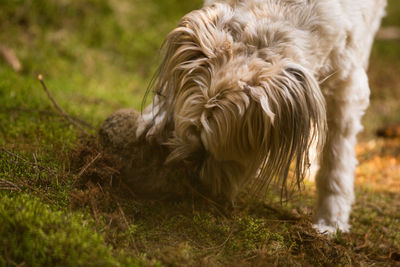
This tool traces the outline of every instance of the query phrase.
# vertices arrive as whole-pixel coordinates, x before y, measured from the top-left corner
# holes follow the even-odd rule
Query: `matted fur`
[[[187,14],[167,37],[163,46],[165,57],[149,89],[155,92],[153,102],[143,113],[143,120],[137,131],[138,136],[145,135],[147,140],[167,145],[170,151],[167,161],[190,162],[202,183],[206,185],[213,194],[233,199],[243,186],[253,180],[254,191],[267,187],[271,181],[279,182],[285,191],[291,168],[298,185],[309,167],[309,149],[313,142],[317,142],[317,149],[324,147],[321,169],[317,177],[319,196],[317,222],[322,230],[327,226],[329,231],[336,228],[347,230],[348,208],[353,200],[352,178],[355,166],[354,152],[355,136],[360,129],[360,119],[368,103],[368,85],[365,73],[370,49],[375,31],[383,14],[384,0],[347,1],[343,0],[267,0],[206,1],[205,7]],[[332,218],[343,211],[339,219]]]

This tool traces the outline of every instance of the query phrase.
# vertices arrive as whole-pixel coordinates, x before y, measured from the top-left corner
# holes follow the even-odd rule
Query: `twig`
[[[100,151],[91,161],[84,166],[75,178],[75,180],[78,180],[86,171],[91,165],[95,163],[102,154]]]
[[[92,195],[90,195],[90,200],[89,198],[90,205],[92,210],[96,225],[100,224],[99,223],[99,220],[97,210],[97,206],[94,199]]]
[[[127,220],[124,212],[119,202],[117,200],[116,203],[118,207],[119,211],[121,214],[125,224],[128,229],[129,236],[131,240],[131,242],[134,247],[137,252],[138,250],[138,249],[135,241],[133,237],[132,236],[131,232],[129,230],[129,224]]]
[[[212,250],[219,249],[219,248],[223,249],[223,248],[229,240],[231,238],[233,231],[234,230],[231,230],[228,235],[226,239],[219,245],[213,247],[205,248],[203,249],[208,250]]]
[[[75,121],[83,126],[84,126],[89,129],[93,130],[97,129],[96,128],[84,120],[80,118],[72,116],[71,117],[74,121],[75,119]]]
[[[53,202],[53,200],[52,200],[40,191],[32,186],[21,180],[22,181],[17,181],[21,184],[29,189],[33,191],[39,195],[43,198],[50,202]]]
[[[40,73],[38,76],[38,78],[42,86],[48,97],[56,109],[60,112],[62,116],[66,119],[74,126],[80,130],[83,134],[88,135],[89,135],[87,131],[80,125],[66,112],[62,109],[54,99],[50,93],[43,79],[43,77]]]
[[[39,172],[38,163],[37,158],[35,154],[36,153],[32,153],[32,155],[34,159],[34,163],[35,165],[34,166],[36,171]]]
[[[0,178],[0,190],[5,190],[16,191],[20,191],[20,188],[15,184],[11,182]]]
[[[368,246],[369,240],[369,238],[368,240],[370,234],[372,230],[374,230],[376,226],[374,225],[372,225],[367,231],[363,238],[364,240],[363,244],[358,246],[353,249],[356,250],[360,250]]]

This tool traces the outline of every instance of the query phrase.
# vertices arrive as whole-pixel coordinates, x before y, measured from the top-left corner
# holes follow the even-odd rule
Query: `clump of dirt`
[[[85,137],[76,148],[72,161],[78,172],[75,183],[79,189],[88,188],[94,185],[99,186],[104,190],[113,191],[115,195],[149,199],[185,198],[196,193],[200,195],[209,193],[200,183],[195,168],[186,162],[165,163],[169,152],[168,146],[145,140],[145,138],[136,136],[137,129],[143,125],[143,120],[139,112],[131,109],[123,109],[112,114],[102,123],[97,136]]]
[[[124,167],[123,161],[115,155],[105,152],[101,147],[96,137],[91,136],[89,137],[83,137],[78,144],[72,156],[72,167],[77,170],[74,183],[77,188],[82,188],[90,183],[94,184],[107,185],[111,186],[121,179],[121,171]]]
[[[78,171],[75,183],[76,188],[81,189],[90,188],[95,185],[99,186],[104,190],[112,191],[120,196],[134,196],[138,198],[155,199],[161,199],[181,197],[185,196],[188,191],[188,186],[192,188],[192,180],[187,169],[184,164],[164,164],[168,152],[166,147],[158,145],[150,145],[143,141],[137,142],[131,147],[131,155],[127,158],[122,158],[120,155],[111,153],[101,145],[97,137],[88,137],[82,139],[73,154],[73,165]]]

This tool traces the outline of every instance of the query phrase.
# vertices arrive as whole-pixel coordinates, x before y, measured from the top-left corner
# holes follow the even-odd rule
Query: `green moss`
[[[261,243],[268,239],[270,233],[267,227],[265,227],[264,221],[261,219],[255,218],[248,216],[240,218],[237,218],[237,223],[238,227],[237,232],[237,236],[240,241],[239,245],[240,249],[245,250],[254,250],[259,247]]]
[[[121,259],[114,256],[111,248],[105,244],[103,236],[94,230],[94,222],[89,219],[85,219],[82,214],[77,213],[71,214],[53,210],[47,205],[42,203],[37,199],[31,196],[25,194],[19,195],[8,195],[0,194],[0,237],[0,267],[9,264],[19,264],[23,263],[33,266],[120,266],[120,261],[130,265],[140,265],[138,262],[126,256]]]

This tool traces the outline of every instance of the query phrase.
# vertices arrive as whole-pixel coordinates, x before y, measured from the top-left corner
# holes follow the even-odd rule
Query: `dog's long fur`
[[[239,0],[213,1],[207,0],[204,8],[189,13],[167,37],[164,44],[165,57],[150,88],[155,91],[153,102],[143,113],[143,120],[137,131],[137,136],[145,136],[149,141],[167,145],[171,151],[167,161],[192,162],[201,181],[214,194],[233,199],[242,187],[254,178],[256,187],[264,187],[277,178],[285,189],[291,166],[298,184],[302,180],[309,166],[309,148],[314,141],[318,140],[317,148],[323,148],[321,159],[321,168],[317,176],[318,199],[316,225],[319,230],[333,232],[337,228],[346,231],[350,228],[347,223],[353,199],[353,174],[356,163],[354,152],[357,132],[361,129],[360,119],[368,104],[369,88],[365,71],[373,38],[384,12],[385,0]]]

